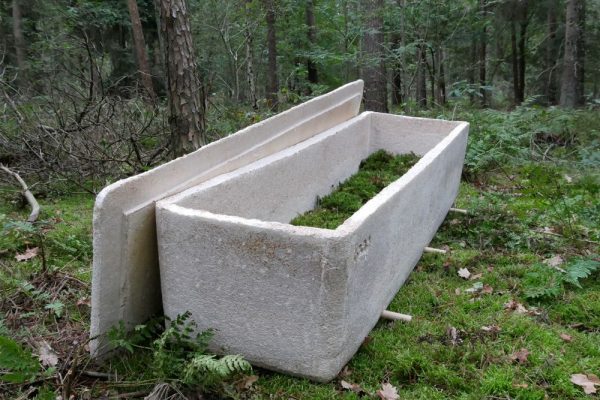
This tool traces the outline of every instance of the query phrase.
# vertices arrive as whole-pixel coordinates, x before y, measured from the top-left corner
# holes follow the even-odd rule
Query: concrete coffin
[[[119,181],[104,188],[97,197],[94,209],[93,228],[93,274],[92,281],[91,354],[99,357],[110,349],[103,334],[122,320],[128,327],[141,323],[153,315],[160,314],[162,310],[156,242],[155,219],[155,202],[224,173],[229,172],[300,142],[352,118],[358,114],[362,97],[363,81],[356,81],[249,127],[235,134],[205,146],[197,151],[141,174]]]
[[[468,134],[468,124],[366,112],[317,135],[229,173],[223,174],[157,203],[156,217],[164,313],[171,318],[190,310],[199,330],[214,329],[213,351],[241,354],[255,365],[320,381],[331,380],[353,355],[412,270],[457,196]],[[358,169],[360,161],[379,148],[398,153],[414,152],[423,156],[411,170],[387,187],[335,230],[293,226],[287,223],[294,217],[314,207],[317,196],[323,196]]]

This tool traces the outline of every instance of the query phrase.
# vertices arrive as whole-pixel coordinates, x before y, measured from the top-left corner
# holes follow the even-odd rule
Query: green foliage
[[[564,268],[557,269],[541,264],[536,264],[524,275],[523,280],[524,295],[527,299],[534,300],[545,300],[559,298],[565,291],[564,283],[568,283],[582,290],[581,280],[589,277],[596,271],[600,269],[600,262],[592,258],[578,258],[567,264]]]
[[[394,156],[383,150],[379,150],[370,155],[367,159],[361,161],[358,172],[340,184],[333,192],[319,200],[316,208],[293,219],[290,224],[301,226],[310,226],[331,229],[335,229],[359,209],[363,205],[388,185],[406,173],[420,158],[413,153]]]
[[[198,333],[196,323],[191,319],[191,313],[187,312],[178,316],[172,321],[167,320],[167,326],[162,333],[158,331],[162,319],[155,319],[143,325],[136,326],[133,331],[128,332],[122,322],[111,330],[108,335],[111,344],[117,348],[124,349],[133,355],[135,351],[149,349],[151,353],[151,361],[149,365],[151,375],[160,381],[167,381],[189,387],[200,387],[206,390],[211,390],[217,387],[225,380],[232,378],[238,374],[251,371],[251,365],[239,355],[228,355],[221,357],[206,353],[208,345],[213,334],[210,330]]]
[[[39,364],[29,350],[25,349],[19,344],[10,338],[5,336],[0,336],[0,381],[15,383],[24,383],[34,379],[39,373],[41,369]]]

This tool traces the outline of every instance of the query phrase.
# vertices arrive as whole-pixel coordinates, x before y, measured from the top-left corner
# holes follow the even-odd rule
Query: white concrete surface
[[[197,151],[139,175],[119,181],[106,187],[97,197],[94,210],[93,235],[94,256],[93,263],[91,335],[91,351],[94,356],[100,356],[108,350],[103,334],[120,321],[131,327],[162,311],[162,305],[157,258],[154,204],[158,200],[181,191],[222,174],[229,172],[303,141],[357,115],[362,97],[363,82],[356,81],[247,128],[235,134],[201,148]]]
[[[253,364],[278,371],[321,381],[331,380],[353,355],[412,270],[449,210],[458,192],[468,133],[467,123],[403,117],[369,112],[360,115],[306,140],[225,174],[220,175],[157,203],[157,229],[164,312],[170,318],[189,310],[201,330],[214,329],[213,351],[243,354]],[[314,207],[316,198],[330,192],[336,184],[356,172],[361,160],[380,148],[396,153],[414,152],[424,156],[413,168],[378,194],[335,230],[291,226],[287,223],[295,216]]]

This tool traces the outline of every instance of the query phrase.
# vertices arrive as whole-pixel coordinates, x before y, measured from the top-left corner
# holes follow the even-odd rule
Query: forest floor
[[[583,386],[571,382],[575,374],[594,389],[592,373],[600,376],[600,210],[599,153],[600,123],[592,110],[567,115],[538,110],[507,113],[471,111],[459,117],[472,123],[465,178],[455,205],[468,210],[468,215],[450,213],[431,245],[449,249],[448,255],[425,254],[387,309],[415,316],[411,323],[380,321],[339,377],[330,383],[320,384],[255,368],[250,374],[213,386],[212,394],[197,398],[280,399],[394,398],[391,389],[381,392],[383,382],[393,385],[401,399],[564,399],[587,398]],[[90,309],[92,196],[74,193],[57,197],[38,198],[43,208],[42,221],[32,228],[23,222],[28,214],[11,187],[0,192],[0,334],[0,398],[85,398],[116,398],[143,397],[161,380],[150,345],[135,345],[134,352],[95,366],[86,356]]]

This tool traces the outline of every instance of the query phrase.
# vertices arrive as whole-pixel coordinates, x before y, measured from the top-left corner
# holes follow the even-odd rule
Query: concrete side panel
[[[317,199],[331,192],[333,187],[353,174],[358,168],[360,161],[368,156],[370,123],[371,119],[367,113],[361,115],[298,144],[227,174],[220,175],[206,182],[168,198],[168,201],[184,207],[203,210],[215,213],[262,220],[288,223],[293,218],[315,207]]]
[[[333,378],[342,366],[339,358],[345,339],[345,326],[347,283],[346,268],[336,262],[335,239],[324,237],[315,229],[298,228],[283,224],[267,223],[184,208],[162,201],[157,204],[157,212],[161,281],[165,315],[172,317],[190,310],[200,331],[208,329],[214,330],[212,350],[220,353],[241,354],[254,365],[320,380]]]
[[[99,356],[108,350],[106,343],[100,336],[121,320],[130,326],[141,322],[154,314],[161,312],[156,243],[154,228],[154,202],[224,173],[229,172],[305,140],[357,115],[359,110],[363,87],[362,81],[356,81],[330,93],[293,108],[198,150],[147,172],[115,183],[105,188],[97,197],[94,212],[93,244],[94,252],[92,286],[91,347],[92,355]]]
[[[361,341],[375,325],[382,311],[387,307],[419,260],[424,247],[428,245],[443,221],[458,192],[465,152],[469,125],[462,123],[457,125],[452,132],[430,149],[413,169],[385,189],[350,218],[345,228],[350,232],[351,242],[354,249],[353,266],[349,268],[348,307],[349,337],[354,343],[348,343],[348,360],[360,345]],[[385,143],[385,135],[381,135],[382,148],[394,146],[395,138],[390,134],[390,143]],[[412,146],[408,143],[402,146]]]

